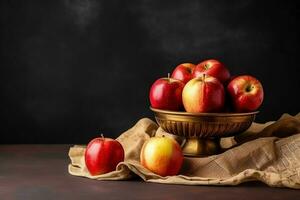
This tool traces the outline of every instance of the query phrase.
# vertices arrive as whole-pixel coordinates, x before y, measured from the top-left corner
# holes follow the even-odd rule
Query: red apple
[[[181,82],[187,83],[191,78],[192,80],[192,76],[193,70],[195,67],[195,65],[191,63],[185,63],[178,65],[174,70],[172,73],[171,77],[178,80],[183,81]]]
[[[166,137],[153,137],[146,141],[143,146],[140,155],[140,161],[143,166],[153,172],[161,176],[170,176],[178,174],[182,166],[183,160],[183,156],[181,148],[179,144],[174,139]]]
[[[181,81],[171,78],[167,77],[169,78],[161,78],[155,81],[151,87],[149,95],[150,102],[152,107],[155,108],[159,109],[172,110],[177,111],[182,109],[183,108],[182,101],[182,92],[184,85],[185,84]]]
[[[218,79],[220,82],[225,83],[230,79],[230,75],[229,71],[220,61],[212,59],[208,60],[207,60],[200,63],[196,66],[193,72],[193,77],[195,78],[203,75],[204,74],[208,74],[206,75],[212,76]]]
[[[185,86],[183,90],[182,97],[184,107],[187,112],[197,113],[202,112],[217,112],[222,111],[224,106],[225,96],[224,88],[221,82],[217,79],[211,76],[208,76],[204,74],[200,77],[196,78],[190,80]]]
[[[124,161],[124,150],[121,144],[116,140],[110,138],[106,138],[102,137],[96,138],[90,141],[88,145],[87,146],[85,153],[85,163],[87,168],[91,175],[98,175],[110,172],[116,170],[116,165],[117,167],[118,163]]]
[[[233,105],[234,108],[236,112],[249,112],[257,110],[262,103],[264,97],[264,93],[262,85],[255,77],[247,75],[243,75],[235,78],[228,84],[227,89],[228,92],[231,98]]]

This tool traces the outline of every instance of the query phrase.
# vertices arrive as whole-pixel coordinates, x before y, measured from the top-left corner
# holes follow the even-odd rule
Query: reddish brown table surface
[[[238,186],[194,186],[172,185],[148,183],[138,179],[127,181],[97,181],[69,175],[67,169],[69,161],[68,154],[68,150],[71,145],[0,145],[0,200],[18,199],[22,200],[49,199],[127,199],[184,199],[188,200],[193,199],[241,199],[245,200],[250,199],[291,199],[295,200],[300,198],[300,191],[286,188],[272,188],[258,182],[245,183]]]

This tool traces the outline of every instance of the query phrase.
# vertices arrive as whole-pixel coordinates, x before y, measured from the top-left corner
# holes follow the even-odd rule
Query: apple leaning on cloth
[[[153,172],[161,176],[168,176],[177,175],[181,168],[183,161],[183,156],[181,148],[179,144],[174,139],[166,137],[153,137],[146,141],[143,146],[140,155],[140,161],[143,166]]]
[[[96,138],[90,141],[88,145],[87,146],[85,153],[85,163],[87,168],[91,175],[99,175],[107,173],[116,170],[116,167],[119,163],[124,161],[124,150],[121,144],[116,140],[110,138],[106,138],[102,137]]]

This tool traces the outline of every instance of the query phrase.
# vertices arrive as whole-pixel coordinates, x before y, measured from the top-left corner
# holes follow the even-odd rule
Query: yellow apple
[[[209,76],[205,75],[190,80],[185,86],[182,93],[182,99],[184,107],[187,112],[197,113],[206,112],[219,112],[223,109],[224,105],[225,98],[225,94],[223,85],[215,77]]]
[[[181,148],[179,144],[174,139],[166,137],[153,137],[146,141],[143,145],[140,156],[140,161],[143,166],[153,172],[161,176],[170,176],[178,174],[181,168],[183,161],[183,156]]]

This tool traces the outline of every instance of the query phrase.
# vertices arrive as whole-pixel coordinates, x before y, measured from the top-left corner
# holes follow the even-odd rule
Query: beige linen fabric
[[[68,169],[70,174],[100,180],[127,180],[137,175],[145,181],[150,182],[173,184],[198,185],[236,185],[243,182],[257,180],[265,183],[270,186],[279,187],[287,187],[300,189],[300,112],[297,116],[291,116],[285,113],[277,122],[268,122],[264,124],[253,123],[247,131],[235,137],[222,138],[221,144],[224,149],[223,153],[216,155],[201,158],[185,157],[183,166],[179,175],[173,176],[162,177],[153,173],[142,166],[139,161],[139,157],[142,146],[150,137],[163,134],[170,136],[169,134],[164,132],[156,123],[149,119],[145,118],[138,121],[135,126],[120,135],[117,139],[122,145],[125,151],[125,161],[119,164],[115,171],[105,174],[97,176],[91,176],[85,166],[84,158],[85,146],[76,145],[70,148],[69,155],[71,162]]]

